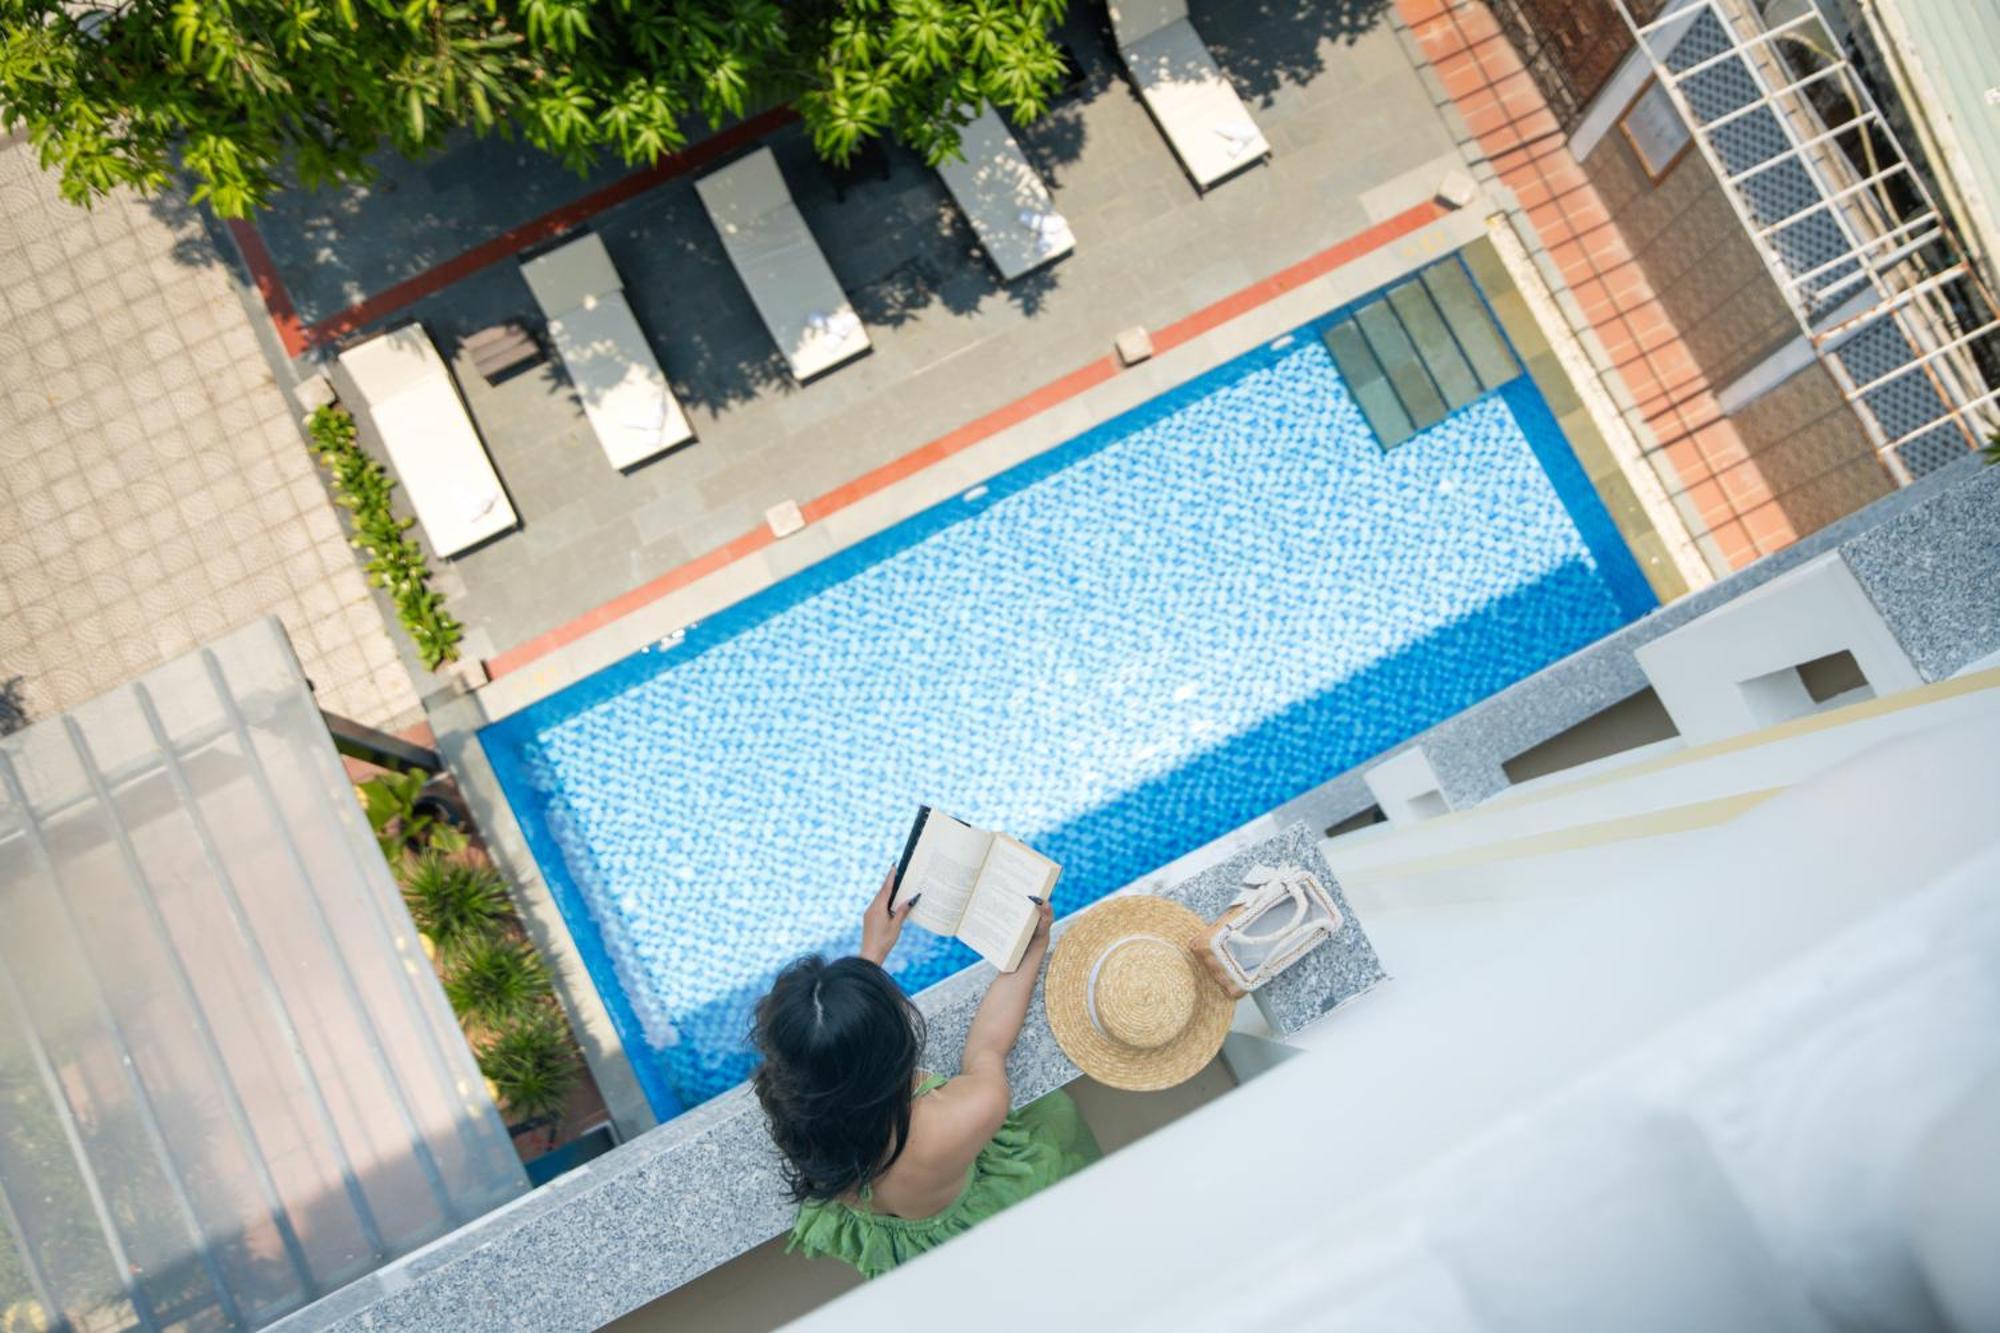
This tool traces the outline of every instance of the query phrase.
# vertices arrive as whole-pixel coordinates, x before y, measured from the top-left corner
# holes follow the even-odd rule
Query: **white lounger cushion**
[[[1190,176],[1204,189],[1269,154],[1270,148],[1236,91],[1216,65],[1205,44],[1186,19],[1185,6],[1168,0],[1120,0],[1110,7],[1121,54],[1141,94]]]
[[[625,469],[693,437],[693,431],[623,293],[622,285],[600,238],[592,232],[521,265],[522,273],[547,318],[550,337],[567,370],[601,446],[614,468]]]
[[[805,380],[865,352],[870,346],[866,333],[793,202],[771,150],[763,148],[698,180],[695,187],[760,315],[796,377]]]
[[[1011,280],[1074,250],[1076,240],[1066,220],[1056,209],[1044,183],[996,111],[990,107],[961,131],[962,159],[939,165],[939,174],[976,231],[987,254],[1004,279]]]
[[[389,455],[398,480],[437,556],[450,556],[516,526],[518,521],[446,366],[420,324],[411,323],[358,344],[340,356]]]

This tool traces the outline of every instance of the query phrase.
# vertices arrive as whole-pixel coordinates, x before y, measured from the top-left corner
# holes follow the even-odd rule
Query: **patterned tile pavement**
[[[275,612],[283,620],[325,707],[368,723],[399,729],[421,718],[419,703],[285,401],[273,382],[233,280],[199,217],[181,201],[120,195],[86,212],[63,203],[25,145],[0,145],[0,627],[0,690],[34,719],[74,706],[254,617]]]

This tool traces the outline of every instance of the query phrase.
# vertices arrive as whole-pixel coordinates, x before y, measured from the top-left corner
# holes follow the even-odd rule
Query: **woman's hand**
[[[904,922],[921,897],[921,893],[902,903],[892,907],[890,899],[894,887],[895,869],[893,865],[885,876],[876,896],[865,912],[859,956],[881,966],[900,936]]]
[[[1052,905],[1045,899],[1031,896],[1031,901],[1038,905],[1038,919],[1026,950],[1024,956],[1036,956],[1046,949],[1049,943],[1051,930],[1054,917]]]

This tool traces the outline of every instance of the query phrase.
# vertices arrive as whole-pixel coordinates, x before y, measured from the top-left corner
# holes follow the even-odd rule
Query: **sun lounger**
[[[570,377],[601,446],[614,467],[623,470],[693,437],[693,432],[623,294],[621,282],[600,238],[593,232],[521,264],[522,273],[546,317],[551,340]]]
[[[698,180],[695,187],[760,315],[798,380],[806,380],[863,353],[870,346],[866,333],[791,198],[771,150],[763,148]]]
[[[358,344],[341,353],[340,361],[356,389],[434,552],[441,557],[453,555],[516,526],[518,521],[446,365],[421,325],[413,322]]]
[[[1056,209],[1047,188],[995,110],[990,107],[961,131],[962,159],[941,164],[937,170],[977,234],[986,253],[1004,280],[1010,281],[1075,249],[1075,238],[1066,220]]]
[[[1115,38],[1122,57],[1142,97],[1196,186],[1204,190],[1270,154],[1270,147],[1187,18],[1185,0],[1115,0],[1109,6]]]

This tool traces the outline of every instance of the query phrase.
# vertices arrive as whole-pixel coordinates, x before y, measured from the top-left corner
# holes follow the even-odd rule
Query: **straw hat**
[[[1208,1063],[1220,1048],[1233,1020],[1234,1002],[1214,983],[1188,946],[1207,924],[1189,908],[1155,895],[1123,895],[1101,901],[1076,920],[1057,941],[1044,988],[1049,1022],[1062,1049],[1082,1071],[1106,1085],[1131,1090],[1158,1090],[1186,1081]]]

